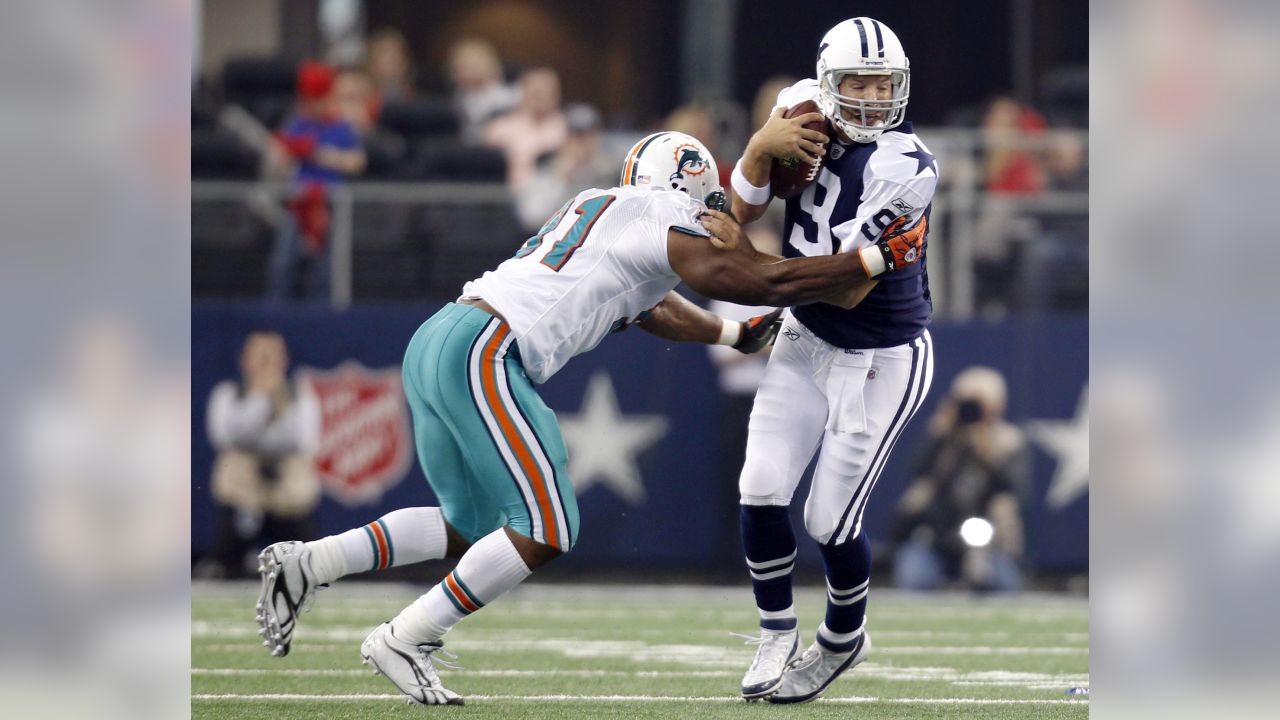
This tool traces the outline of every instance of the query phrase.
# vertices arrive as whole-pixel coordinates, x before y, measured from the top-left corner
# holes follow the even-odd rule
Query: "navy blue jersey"
[[[833,135],[822,170],[814,183],[797,197],[785,202],[784,253],[787,258],[855,251],[875,243],[888,223],[905,214],[914,222],[922,215],[929,215],[938,177],[936,161],[907,123],[885,133],[874,143],[841,145]],[[904,344],[921,335],[930,320],[932,305],[928,282],[927,259],[884,276],[860,304],[849,310],[821,303],[793,307],[794,316],[820,338],[841,348],[881,348]],[[791,106],[816,95],[816,81],[806,79],[782,92],[778,105]]]

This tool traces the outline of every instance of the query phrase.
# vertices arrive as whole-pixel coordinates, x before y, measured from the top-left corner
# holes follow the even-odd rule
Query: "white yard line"
[[[460,638],[449,643],[450,649],[475,652],[514,651],[542,651],[557,652],[568,657],[614,657],[641,660],[671,659],[676,661],[707,660],[718,661],[737,660],[739,656],[750,656],[750,651],[730,644],[664,643],[648,643],[638,640],[616,641],[569,638],[564,639],[500,637]],[[1080,646],[983,646],[923,645],[911,646],[877,645],[877,652],[889,654],[984,655],[1015,655],[1088,656],[1089,648]],[[312,630],[300,628],[297,633],[299,647],[315,640],[358,642],[367,637],[368,629],[360,626],[331,626]],[[191,637],[196,638],[258,638],[255,626],[194,621],[191,626]]]
[[[573,695],[469,695],[466,699],[480,701],[561,702],[569,703],[590,702],[670,702],[693,703],[743,703],[741,697],[725,696],[678,696],[610,695],[587,696]],[[828,697],[819,701],[824,704],[871,704],[875,703],[949,705],[1081,705],[1088,704],[1088,700],[1080,699],[1042,700],[1038,699],[917,698],[841,697]],[[394,694],[194,694],[191,699],[200,701],[223,700],[337,702],[371,700],[392,700],[404,702],[405,695]]]
[[[857,671],[857,678],[890,681],[921,682],[943,682],[958,686],[1015,687],[1037,690],[1088,686],[1088,674],[1056,674],[1002,671],[962,671],[954,668],[936,667],[897,667],[865,662]],[[492,668],[444,672],[448,677],[548,678],[585,677],[647,679],[695,678],[727,678],[740,676],[741,670],[639,671],[576,669],[545,669],[541,670]],[[243,668],[193,668],[191,673],[195,676],[272,676],[315,677],[360,677],[370,675],[370,671],[353,669]]]

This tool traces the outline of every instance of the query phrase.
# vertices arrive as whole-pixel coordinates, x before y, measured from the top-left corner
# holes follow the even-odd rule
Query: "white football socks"
[[[438,640],[462,619],[509,591],[532,573],[502,528],[476,541],[463,556],[454,570],[441,582],[402,611],[391,623],[396,637],[417,644]]]
[[[319,583],[327,583],[351,573],[382,569],[445,557],[447,542],[445,522],[440,507],[415,507],[394,511],[365,526],[319,540],[306,543],[312,554],[312,567]]]

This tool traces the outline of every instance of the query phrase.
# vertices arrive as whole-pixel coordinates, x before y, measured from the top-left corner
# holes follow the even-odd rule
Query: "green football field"
[[[273,659],[261,645],[253,618],[257,583],[195,584],[192,590],[192,718],[257,718],[358,719],[444,715],[459,718],[775,718],[1083,718],[1088,716],[1088,695],[1066,693],[1069,688],[1088,687],[1088,607],[1083,599],[1041,595],[977,598],[960,595],[910,595],[872,589],[868,626],[874,650],[867,661],[837,680],[821,700],[796,707],[743,702],[736,697],[737,684],[754,651],[729,632],[750,633],[756,625],[750,587],[616,586],[562,584],[525,585],[461,623],[445,640],[464,669],[441,671],[446,686],[467,698],[465,707],[411,707],[385,678],[373,676],[360,662],[358,645],[373,626],[390,618],[426,588],[401,584],[342,584],[320,591],[313,611],[303,615],[289,657]],[[824,595],[817,589],[796,592],[806,646],[821,617]]]

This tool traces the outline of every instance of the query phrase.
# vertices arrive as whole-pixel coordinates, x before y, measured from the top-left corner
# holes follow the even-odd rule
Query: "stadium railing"
[[[413,182],[360,182],[333,188],[331,198],[332,215],[330,304],[341,309],[355,301],[401,297],[436,298],[456,293],[468,274],[476,275],[510,255],[524,234],[514,222],[511,194],[502,183]],[[930,276],[936,311],[942,318],[967,319],[979,310],[976,266],[980,249],[1005,241],[991,238],[992,224],[983,218],[1032,219],[1030,234],[1037,236],[1040,219],[1059,218],[1073,220],[1079,229],[1072,238],[1055,237],[1054,242],[1073,244],[1076,255],[1087,260],[1072,271],[1087,273],[1088,192],[1084,190],[1050,190],[1027,194],[991,193],[981,187],[981,152],[989,140],[979,131],[942,128],[921,131],[944,169],[931,216]],[[196,180],[192,184],[193,295],[197,297],[245,297],[257,293],[258,284],[244,274],[264,272],[286,184],[252,181]],[[1004,143],[1036,153],[1047,148],[1051,137],[1003,139]],[[357,284],[357,258],[381,258]],[[403,277],[383,287],[376,279],[380,268]],[[1086,131],[1053,131],[1070,134],[1087,150]],[[240,254],[236,262],[216,262],[223,252]],[[365,253],[371,244],[389,247],[385,254]],[[397,224],[386,220],[397,213],[415,216]],[[415,267],[423,274],[419,282],[407,277]],[[361,228],[371,228],[369,236],[359,236]],[[382,236],[404,232],[404,238]]]

